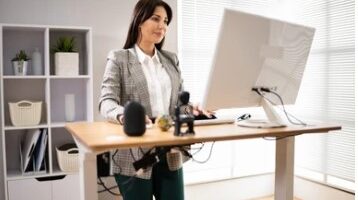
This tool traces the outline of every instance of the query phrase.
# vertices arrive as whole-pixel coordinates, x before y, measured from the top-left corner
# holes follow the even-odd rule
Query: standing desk
[[[275,200],[293,200],[294,158],[294,136],[302,134],[321,133],[325,133],[335,130],[341,130],[340,126],[329,124],[319,124],[307,126],[290,126],[282,128],[259,129],[239,127],[233,124],[198,126],[195,127],[195,135],[191,136],[178,137],[173,135],[173,128],[166,132],[162,132],[157,128],[147,129],[145,134],[140,137],[128,137],[124,134],[122,125],[105,122],[77,122],[66,124],[66,128],[74,137],[79,148],[80,168],[80,176],[81,200],[98,200],[97,187],[97,172],[96,155],[113,149],[122,148],[136,147],[140,146],[145,147],[194,144],[195,143],[218,141],[248,139],[266,137],[276,137],[276,156],[275,179]]]

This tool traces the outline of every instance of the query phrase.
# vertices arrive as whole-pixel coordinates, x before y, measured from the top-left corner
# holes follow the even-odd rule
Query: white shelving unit
[[[5,200],[32,199],[66,199],[75,200],[79,199],[79,177],[77,173],[66,173],[61,171],[58,165],[55,148],[66,143],[74,142],[73,138],[65,129],[65,94],[71,93],[75,95],[75,121],[93,121],[93,115],[92,44],[92,33],[90,27],[73,27],[11,24],[0,24],[0,92],[1,150],[3,159],[5,194]],[[47,168],[45,173],[22,175],[20,161],[20,141],[29,129],[40,129],[48,129],[48,139],[46,153]],[[54,57],[50,50],[60,36],[74,36],[76,41],[76,48],[79,53],[79,76],[55,76]],[[11,124],[8,102],[16,102],[22,100],[43,101],[41,120],[40,125],[21,127],[16,127]],[[11,60],[19,50],[23,49],[30,57],[35,48],[39,48],[42,58],[44,75],[32,75],[31,60],[29,64],[28,75],[24,76],[15,76],[12,69]],[[43,192],[42,196],[37,193]]]

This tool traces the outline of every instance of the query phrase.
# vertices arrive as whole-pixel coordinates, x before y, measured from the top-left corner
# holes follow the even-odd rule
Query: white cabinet
[[[51,186],[52,185],[47,182],[42,182],[38,181],[35,179],[26,179],[22,180],[18,180],[8,181],[8,195],[9,193],[8,199],[15,200],[22,200],[26,199],[39,200],[47,200],[51,199]]]
[[[52,181],[52,200],[79,200],[80,198],[80,184],[79,175],[68,175],[62,180],[58,180]]]
[[[8,198],[11,200],[50,200],[48,199],[57,200],[77,200],[80,198],[79,175],[67,175],[65,176],[61,176],[41,178],[31,178],[27,179],[15,180],[8,181]]]
[[[66,143],[73,143],[74,141],[71,135],[65,130],[65,97],[68,93],[74,96],[75,112],[74,121],[93,121],[93,95],[92,62],[92,37],[91,28],[85,27],[75,27],[53,26],[8,24],[0,24],[0,90],[1,150],[3,161],[5,193],[5,200],[22,199],[29,199],[30,194],[36,195],[32,199],[79,199],[79,197],[70,193],[64,192],[74,190],[78,185],[78,178],[69,177],[66,183],[57,180],[53,180],[45,182],[39,182],[35,184],[42,187],[33,187],[30,183],[40,179],[70,174],[60,171],[56,155],[56,147]],[[48,134],[48,138],[45,158],[47,166],[46,171],[41,173],[32,173],[24,175],[21,171],[20,150],[20,142],[29,129],[41,129],[47,129]],[[51,51],[52,47],[57,43],[58,38],[64,36],[75,37],[76,49],[79,54],[79,75],[73,76],[57,76],[55,72],[54,57]],[[22,101],[20,100],[38,101],[42,101],[42,111],[40,124],[33,126],[20,127],[12,125],[10,116],[8,103]],[[28,65],[28,74],[23,76],[15,76],[12,67],[11,59],[21,50],[24,50],[30,57],[37,48],[41,55],[43,71],[41,75],[34,75],[31,60]],[[62,188],[66,187],[66,190],[59,191],[55,190],[50,195],[57,194],[51,198],[47,198],[49,184],[51,188]],[[14,183],[19,184],[19,187],[14,187]],[[70,173],[71,176],[78,173]],[[29,187],[24,187],[29,183]]]

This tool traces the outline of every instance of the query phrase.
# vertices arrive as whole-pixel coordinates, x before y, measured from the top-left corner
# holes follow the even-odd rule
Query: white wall
[[[88,26],[93,28],[93,36],[94,92],[94,118],[97,120],[102,119],[98,113],[97,108],[98,97],[106,60],[107,53],[112,49],[122,48],[124,44],[133,8],[137,1],[133,0],[30,0],[0,0],[0,23],[38,24],[76,26]],[[167,0],[173,10],[174,17],[169,29],[164,48],[171,51],[177,52],[177,39],[176,0]],[[0,200],[4,199],[3,183],[3,172],[1,163],[0,197]]]

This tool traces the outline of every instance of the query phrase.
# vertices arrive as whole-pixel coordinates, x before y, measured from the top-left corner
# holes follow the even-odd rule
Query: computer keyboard
[[[200,116],[195,116],[194,124],[195,126],[210,125],[227,124],[232,124],[236,121],[234,119],[226,118],[218,118],[214,115],[210,118],[204,115],[198,115]],[[188,124],[184,123],[183,126],[185,126]],[[173,126],[175,124],[174,120],[173,122]]]
[[[212,120],[210,119],[215,119],[218,118],[214,115],[212,115],[209,117],[203,114],[198,114],[200,115],[195,116],[195,120],[210,120],[208,119]]]
[[[215,118],[211,119],[206,119],[198,120],[194,120],[194,124],[195,126],[206,125],[211,125],[224,124],[228,124],[233,123],[236,121],[233,119],[222,119]]]

